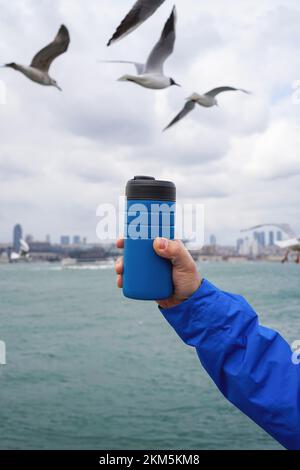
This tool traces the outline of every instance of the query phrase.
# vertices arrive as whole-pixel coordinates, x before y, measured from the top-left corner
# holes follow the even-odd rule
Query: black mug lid
[[[126,190],[126,195],[127,199],[134,200],[152,200],[167,201],[176,202],[176,187],[174,183],[167,181],[163,181],[157,180],[153,177],[147,176],[136,176],[127,183]]]

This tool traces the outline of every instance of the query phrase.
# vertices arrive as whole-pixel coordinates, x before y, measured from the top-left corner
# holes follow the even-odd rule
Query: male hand
[[[202,280],[199,274],[195,263],[190,254],[184,246],[182,242],[177,240],[171,241],[164,238],[157,238],[154,242],[154,251],[160,256],[171,261],[173,266],[173,274],[174,294],[168,299],[158,301],[158,304],[163,308],[170,308],[179,304],[186,300],[193,295],[196,290],[200,287]],[[117,284],[119,288],[123,287],[124,258],[122,257],[116,261],[115,269],[117,274]],[[117,240],[117,247],[121,249],[124,248],[124,239]]]

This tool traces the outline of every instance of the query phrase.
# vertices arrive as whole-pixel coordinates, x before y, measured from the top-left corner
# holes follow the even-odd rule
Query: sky
[[[25,232],[43,241],[48,233],[56,242],[62,234],[79,234],[96,242],[97,206],[106,203],[116,203],[123,193],[127,181],[138,173],[174,181],[177,186],[179,201],[205,204],[205,238],[214,233],[221,244],[233,244],[244,227],[267,222],[288,222],[300,235],[299,198],[300,174],[300,101],[297,105],[295,86],[300,89],[300,4],[298,0],[214,0],[208,2],[196,0],[177,0],[178,21],[175,52],[165,65],[165,73],[183,86],[160,91],[147,90],[130,83],[116,81],[122,74],[135,72],[130,65],[102,64],[100,59],[115,59],[144,61],[158,39],[175,1],[167,0],[157,12],[135,32],[109,48],[105,44],[132,5],[134,0],[15,0],[11,2],[0,0],[0,63],[15,62],[29,64],[34,54],[53,39],[62,22],[69,28],[71,39],[69,51],[54,62],[50,71],[64,91],[37,85],[11,69],[0,68],[0,83],[6,87],[6,103],[0,105],[0,243],[11,241],[13,224],[21,223]],[[167,132],[161,132],[183,105],[184,99],[193,92],[203,93],[215,87],[224,85],[246,88],[253,94],[227,93],[219,96],[219,107],[208,109],[198,107],[190,116]]]

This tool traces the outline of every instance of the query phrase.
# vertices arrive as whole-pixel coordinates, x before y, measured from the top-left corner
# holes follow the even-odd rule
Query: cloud
[[[292,122],[287,122],[284,120],[279,120],[272,123],[266,132],[255,138],[252,138],[252,142],[243,142],[242,146],[251,149],[245,169],[245,173],[260,179],[288,179],[289,177],[300,176],[300,161],[299,157],[300,141],[300,126]]]
[[[25,179],[33,176],[34,172],[29,169],[20,167],[19,163],[15,161],[13,161],[6,155],[4,155],[2,160],[0,163],[0,180],[4,181],[8,181],[11,183],[16,180]]]
[[[299,31],[300,7],[298,0],[234,1],[196,2],[192,0],[178,0],[178,31],[175,52],[165,65],[165,72],[182,84],[182,88],[154,92],[116,81],[119,76],[134,69],[126,65],[99,64],[98,59],[144,60],[158,38],[173,3],[167,0],[152,18],[131,35],[109,49],[104,45],[134,0],[91,0],[85,3],[68,0],[49,1],[17,0],[10,2],[0,0],[1,12],[0,56],[3,62],[14,61],[29,63],[36,52],[53,39],[61,23],[65,23],[72,33],[69,52],[54,62],[51,72],[64,91],[38,86],[12,70],[1,69],[0,78],[5,81],[8,91],[7,104],[0,107],[1,137],[0,160],[0,241],[11,239],[12,224],[20,220],[25,230],[42,239],[49,232],[56,240],[61,233],[79,233],[95,240],[96,208],[100,202],[116,202],[123,192],[127,180],[136,174],[150,174],[177,182],[179,198],[206,204],[206,233],[215,232],[223,242],[233,242],[241,227],[272,219],[291,223],[300,234],[300,219],[297,205],[299,182],[299,106],[292,104],[292,83],[300,77]],[[212,109],[197,108],[183,121],[168,132],[161,131],[181,108],[186,97],[194,91],[201,93],[221,84],[246,88],[254,92],[250,97],[241,93],[225,93],[218,98],[219,107]]]

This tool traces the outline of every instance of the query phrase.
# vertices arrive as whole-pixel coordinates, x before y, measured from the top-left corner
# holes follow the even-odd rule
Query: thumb
[[[157,255],[162,257],[171,261],[173,265],[179,267],[184,270],[189,270],[194,263],[192,258],[190,254],[187,250],[182,242],[178,240],[174,240],[174,241],[163,238],[157,238],[154,242],[154,249]]]

